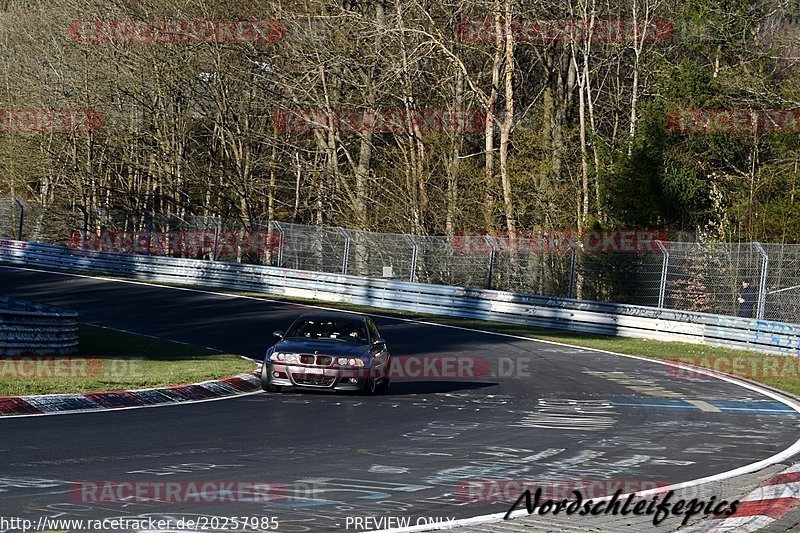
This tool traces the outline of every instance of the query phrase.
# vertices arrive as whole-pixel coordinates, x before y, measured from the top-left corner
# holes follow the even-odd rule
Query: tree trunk
[[[504,84],[505,114],[500,127],[500,170],[503,195],[506,226],[510,237],[516,238],[516,226],[514,200],[508,168],[508,155],[510,135],[514,119],[514,96],[513,83],[514,61],[514,38],[510,22],[513,17],[511,0],[505,0],[505,20],[504,43],[505,47]]]

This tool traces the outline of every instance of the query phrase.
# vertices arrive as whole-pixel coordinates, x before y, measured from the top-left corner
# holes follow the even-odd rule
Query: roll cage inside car
[[[370,344],[379,338],[378,330],[369,318],[343,317],[339,316],[309,315],[299,317],[290,327],[284,338],[319,339],[330,339],[343,340],[360,344]]]

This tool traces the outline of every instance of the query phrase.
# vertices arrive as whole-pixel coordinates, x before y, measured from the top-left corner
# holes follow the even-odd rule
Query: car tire
[[[362,390],[362,394],[367,395],[374,395],[377,391],[377,380],[369,376],[364,383]]]
[[[261,375],[261,387],[265,392],[274,393],[281,392],[282,387],[274,385],[269,382],[269,377],[266,372],[266,365],[263,365]]]
[[[391,379],[389,375],[388,376],[388,372],[383,378],[380,383],[379,390],[382,392],[387,392],[390,388],[391,383]]]

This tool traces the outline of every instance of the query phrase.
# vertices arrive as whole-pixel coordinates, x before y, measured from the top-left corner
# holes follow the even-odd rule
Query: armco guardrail
[[[33,354],[42,355],[75,353],[78,346],[78,327],[77,320],[78,314],[74,311],[0,296],[0,355],[22,355]]]
[[[800,325],[683,311],[668,310],[649,307],[545,297],[507,292],[395,281],[249,265],[172,258],[159,256],[127,255],[75,250],[65,247],[15,241],[0,241],[0,262],[74,271],[89,271],[146,280],[188,284],[364,305],[378,308],[453,316],[610,335],[692,343],[753,350],[763,353],[795,355],[800,354]]]

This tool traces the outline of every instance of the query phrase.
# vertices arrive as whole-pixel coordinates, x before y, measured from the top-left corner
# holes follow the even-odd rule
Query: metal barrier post
[[[658,308],[663,308],[664,304],[666,285],[667,274],[669,263],[669,253],[661,240],[654,240],[655,243],[661,251],[663,256],[662,263],[662,269],[660,281],[658,303]]]
[[[572,251],[571,259],[570,264],[570,271],[568,293],[567,298],[573,298],[574,294],[575,281],[576,271],[577,253],[577,249],[571,239],[569,239],[568,244]]]
[[[350,242],[350,237],[346,230],[341,227],[337,228],[344,237],[345,241],[344,244],[344,249],[342,267],[342,274],[346,275],[348,271],[349,256]]]
[[[766,291],[766,281],[768,261],[768,255],[761,244],[762,243],[756,242],[752,243],[760,255],[762,260],[761,264],[757,306],[756,315],[756,319],[761,320],[763,319],[765,305]]]
[[[490,247],[489,260],[487,280],[487,289],[490,290],[492,289],[494,267],[496,255],[496,248],[493,242],[489,238],[488,236],[484,234],[483,237],[486,242]]]
[[[18,233],[18,240],[22,242],[23,238],[24,219],[25,209],[24,204],[18,199],[14,196],[14,200],[20,209],[20,215]]]
[[[284,241],[285,233],[281,225],[278,221],[272,221],[272,223],[279,234],[278,254],[277,263],[276,267],[283,267],[283,255]]]
[[[410,271],[409,282],[414,282],[417,265],[418,251],[418,245],[416,241],[412,235],[406,233],[406,236],[409,240],[412,245],[412,249],[411,266]]]

